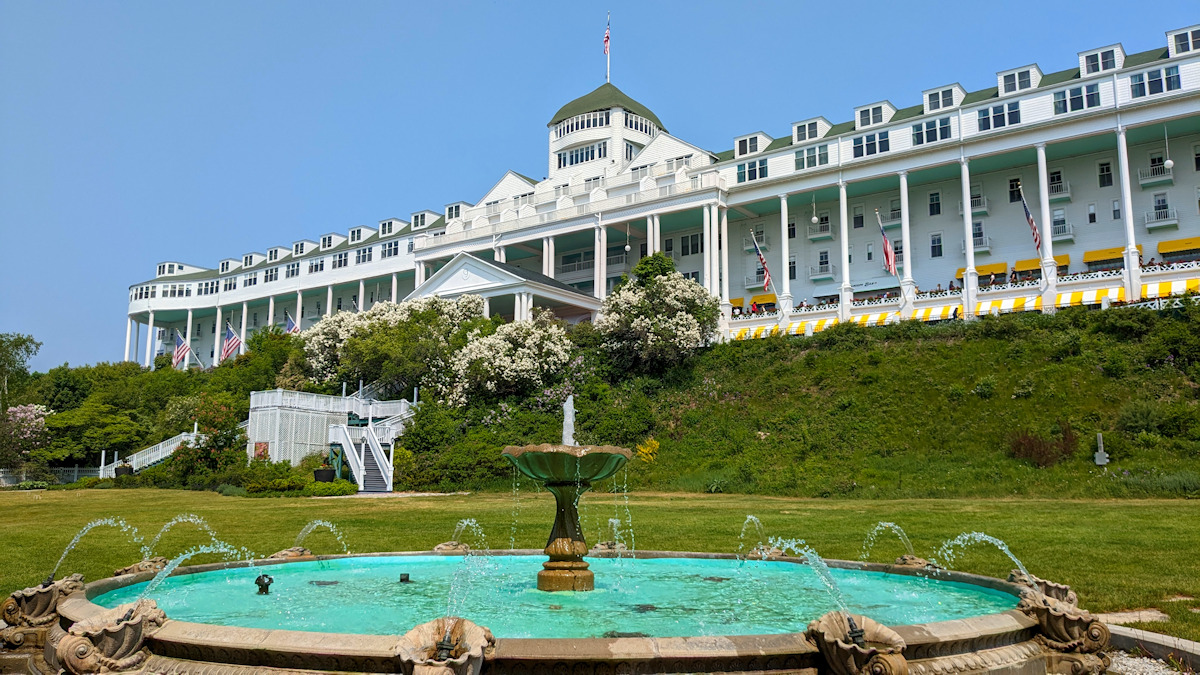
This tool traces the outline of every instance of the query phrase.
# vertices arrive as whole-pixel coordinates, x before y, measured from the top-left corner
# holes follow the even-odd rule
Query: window
[[[247,255],[243,257],[243,267],[249,267],[253,265],[253,255]]]
[[[922,124],[913,125],[912,130],[913,145],[920,145],[940,140],[950,139],[951,135],[950,118],[946,117],[936,120],[929,120]]]
[[[1010,93],[1015,91],[1027,89],[1031,87],[1031,71],[1027,69],[1014,73],[1010,73],[1003,76],[1003,93]]]
[[[230,264],[227,260],[220,263],[220,273],[224,273],[229,271]]]
[[[1198,172],[1200,172],[1200,145],[1196,145],[1198,146],[1194,146],[1194,169]]]
[[[1169,204],[1166,192],[1163,193],[1157,193],[1153,195],[1154,207],[1154,215],[1156,220],[1166,220],[1169,216]]]
[[[556,129],[556,136],[560,138],[569,133],[579,130],[598,127],[609,126],[610,122],[610,111],[597,111],[576,116],[559,123]],[[627,118],[626,125],[629,126],[628,118],[631,114],[627,112]]]
[[[874,260],[873,255],[873,243],[866,243],[866,261],[871,262]]]
[[[315,259],[310,261],[308,271],[309,274],[319,273],[324,270],[324,265],[325,259],[321,258],[319,259]]]
[[[740,183],[751,181],[767,177],[767,159],[760,160],[738,165],[737,170],[737,182]]]
[[[1049,189],[1049,194],[1055,194],[1063,192],[1064,184],[1061,170],[1055,170],[1050,172],[1048,177]]]
[[[399,252],[399,241],[391,241],[383,244],[381,248],[381,258],[387,258],[396,256]]]
[[[699,271],[695,271],[693,272],[689,272],[683,273],[683,277],[699,283]]]
[[[366,247],[355,250],[355,264],[361,264],[371,262],[372,258],[372,253],[373,247]]]
[[[391,235],[393,232],[394,224],[392,221],[388,221],[380,224],[380,235],[382,236]]]
[[[683,156],[667,160],[665,163],[667,171],[673,173],[682,168],[690,168],[693,154]]]
[[[699,234],[685,235],[681,237],[681,256],[687,256],[693,254],[699,254],[703,252],[703,239],[700,233]]]
[[[1179,89],[1181,85],[1178,66],[1172,66],[1165,69],[1150,70],[1143,74],[1133,74],[1130,79],[1131,97],[1138,98]]]
[[[1113,185],[1113,179],[1111,162],[1102,162],[1098,164],[1098,177],[1099,187],[1109,187]]]
[[[160,264],[157,268],[157,276],[161,276],[165,274],[165,268],[166,268],[165,264]]]
[[[758,148],[758,137],[751,137],[746,139],[740,139],[738,143],[739,153],[738,151],[739,156],[757,152]]]
[[[223,290],[226,291],[236,290],[237,286],[237,281],[236,277],[225,278],[223,285]]]
[[[272,249],[268,251],[268,261],[274,261],[278,259],[279,251],[276,249]]]
[[[344,267],[348,265],[348,252],[343,252],[334,255],[332,261],[331,268],[336,269]]]
[[[853,141],[853,156],[857,158],[860,157],[873,155],[879,153],[890,151],[890,144],[887,130],[877,134],[869,134],[855,138]]]
[[[349,231],[349,238],[350,242],[356,242],[361,241],[362,237],[362,228],[356,228]]]
[[[1065,210],[1060,208],[1052,210],[1051,220],[1052,228],[1061,228],[1066,225],[1066,221]]]
[[[413,253],[414,251],[414,239],[408,239],[407,242],[407,253]]]
[[[930,112],[940,109],[953,106],[953,89],[946,89],[939,92],[932,92],[928,94],[927,99],[928,104],[927,107]]]
[[[789,216],[787,228],[787,235],[790,240],[796,238],[796,218],[793,216]]]
[[[1115,199],[1112,202],[1112,216],[1114,220],[1119,220],[1121,217],[1120,201]]]
[[[558,168],[562,168],[572,166],[597,159],[604,159],[607,155],[607,141],[600,142],[557,153],[558,163]]]
[[[461,214],[461,205],[451,205],[446,208],[446,219],[450,220],[459,218]]]
[[[984,230],[982,221],[976,221],[972,223],[972,237],[974,242],[981,242],[984,238]]]
[[[858,127],[861,128],[875,124],[883,123],[883,110],[882,106],[875,106],[870,108],[866,108],[859,111],[859,122]]]
[[[930,216],[941,215],[941,209],[940,192],[934,192],[929,194],[929,203],[928,212]]]
[[[827,165],[829,162],[828,145],[810,147],[806,149],[796,151],[795,156],[795,166],[796,170],[815,167],[819,165]]]
[[[818,266],[821,268],[828,268],[829,264],[829,250],[822,250],[818,252]]]
[[[637,152],[637,146],[631,143],[627,142],[625,144],[625,154],[624,158],[626,161],[630,161],[636,156]]]
[[[1189,42],[1189,33],[1186,31],[1173,35],[1177,54],[1181,54],[1193,50],[1200,49],[1200,28],[1190,32],[1190,45]]]
[[[302,242],[294,244],[293,249],[293,254],[298,256],[303,254],[305,250],[305,244]]]
[[[788,276],[789,280],[797,280],[797,271],[796,260],[794,255],[790,255],[788,263]]]
[[[218,281],[205,281],[199,283],[197,289],[197,295],[209,295],[217,293],[218,289]]]
[[[273,282],[278,280],[279,267],[274,267],[268,269],[264,271],[264,283],[268,283]]]
[[[673,249],[673,238],[668,238],[664,240],[664,244],[663,251],[668,257],[672,257]]]
[[[1021,202],[1021,181],[1019,177],[1017,178],[1010,178],[1008,182],[1008,192],[1010,203]]]
[[[600,176],[589,178],[584,180],[583,185],[585,192],[589,192],[597,188],[602,187],[603,183],[603,177]]]
[[[815,121],[804,124],[796,125],[795,136],[795,140],[798,142],[818,138],[818,133],[817,124]]]
[[[1020,120],[1019,102],[1012,102],[1005,105],[999,105],[978,110],[978,124],[980,132],[995,128],[1001,128],[1007,125],[1019,124]]]
[[[904,252],[902,239],[897,239],[896,241],[892,242],[894,257],[898,265],[903,266],[903,254]]]
[[[1097,222],[1097,218],[1096,203],[1089,203],[1087,206],[1087,216],[1089,224],[1093,224]]]
[[[422,213],[418,214],[414,214],[412,221],[412,227],[416,228],[420,228],[426,225],[426,214]]]
[[[1168,91],[1177,90],[1181,88],[1181,83],[1178,66],[1171,66],[1166,69],[1166,87]]]
[[[640,244],[639,254],[639,258],[643,258],[647,257],[648,253],[648,245],[645,241]]]
[[[1092,74],[1098,72],[1115,68],[1115,50],[1110,49],[1094,54],[1090,54],[1085,57],[1085,69],[1087,74]]]
[[[942,233],[938,232],[930,234],[931,254],[931,258],[941,258],[943,255],[943,248]]]
[[[1054,114],[1063,114],[1089,108],[1097,107],[1101,104],[1098,89],[1098,84],[1090,84],[1085,86],[1072,88],[1054,93]]]
[[[852,220],[853,228],[860,228],[864,227],[864,207],[861,205],[856,205],[852,207]]]
[[[514,208],[519,209],[522,205],[531,204],[533,201],[534,191],[513,196]]]
[[[653,123],[646,119],[630,112],[625,111],[625,126],[630,129],[637,131],[650,136],[654,136],[657,132],[657,127]],[[601,126],[607,126],[608,122],[608,112],[604,112],[604,124]]]

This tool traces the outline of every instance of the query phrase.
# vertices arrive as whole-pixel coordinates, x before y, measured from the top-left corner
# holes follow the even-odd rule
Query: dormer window
[[[758,152],[758,137],[751,137],[749,138],[739,140],[739,155],[743,155]]]
[[[927,97],[927,106],[929,111],[934,111],[939,109],[953,107],[953,88],[948,88],[937,92],[930,92]]]
[[[1032,84],[1031,72],[1029,68],[1013,73],[1009,73],[1003,76],[1003,93],[1010,93],[1031,88]]]
[[[165,264],[161,264],[159,265],[158,266],[157,275],[160,276],[164,275],[166,267]]]
[[[243,267],[249,267],[253,265],[253,255],[245,255],[243,259]]]
[[[349,237],[351,242],[356,242],[361,241],[362,237],[362,228],[354,228],[349,233]]]
[[[223,261],[220,265],[220,272],[225,273],[229,271],[230,265],[229,261]]]
[[[415,228],[420,228],[425,227],[426,223],[426,214],[422,213],[420,214],[414,214],[412,222],[412,226]]]
[[[277,249],[272,249],[268,251],[268,261],[274,261],[278,259],[279,253]]]
[[[321,248],[326,249],[333,247],[333,238],[330,234],[322,237],[321,242]]]
[[[806,124],[797,125],[795,129],[795,140],[798,142],[817,139],[818,135],[817,122],[813,121]]]
[[[293,249],[293,254],[297,256],[302,255],[305,250],[305,243],[301,242],[294,244]]]
[[[861,128],[875,124],[879,124],[883,122],[883,105],[863,109],[859,111],[859,127]]]
[[[391,235],[393,232],[394,223],[391,221],[387,221],[380,224],[380,235],[383,236],[387,235]]]
[[[1085,70],[1086,74],[1092,74],[1103,71],[1114,69],[1116,66],[1116,54],[1114,49],[1109,49],[1094,54],[1090,54],[1085,57]]]
[[[445,216],[447,220],[451,220],[459,218],[461,213],[461,205],[451,205],[446,208]]]
[[[1175,55],[1177,55],[1196,50],[1200,50],[1200,28],[1189,31],[1184,31],[1173,35],[1173,40]]]

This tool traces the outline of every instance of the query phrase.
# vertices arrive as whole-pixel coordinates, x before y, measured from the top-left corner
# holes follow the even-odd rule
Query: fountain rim
[[[256,628],[170,620],[149,639],[167,656],[191,653],[228,654],[228,648],[277,653],[281,661],[299,654],[334,659],[349,655],[371,659],[390,657],[397,635],[371,635]],[[700,649],[703,658],[740,658],[749,649],[781,655],[798,655],[816,651],[802,632],[791,633],[721,636],[602,638],[499,638],[490,659],[574,659],[589,654],[609,658],[660,659],[664,651]],[[891,626],[913,649],[925,645],[932,650],[949,641],[975,643],[981,647],[1009,635],[1012,644],[1023,642],[1038,624],[1023,613],[1015,609],[942,622]],[[1001,579],[962,572],[906,567],[891,564],[825,559],[832,568],[914,576],[969,584],[1004,592],[1018,598],[1026,587]],[[120,588],[152,579],[153,571],[95,580],[60,603],[60,614],[74,623],[107,610],[91,599]],[[258,568],[291,563],[352,558],[431,556],[460,557],[457,553],[429,551],[406,551],[351,554],[333,554],[183,566],[173,572],[172,577],[248,566]],[[744,556],[722,553],[660,551],[602,553],[595,558],[687,558],[736,560]],[[539,556],[541,549],[487,550],[488,555]],[[807,564],[804,559],[788,556],[765,556],[766,561]],[[334,654],[327,649],[315,651],[311,644],[330,644],[331,640],[345,647]],[[703,639],[703,648],[688,642]]]
[[[507,446],[501,451],[501,455],[515,459],[527,454],[539,453],[554,454],[563,454],[580,458],[593,454],[621,455],[627,460],[632,458],[633,452],[629,449],[616,446],[604,445],[571,445],[548,443],[519,446]]]

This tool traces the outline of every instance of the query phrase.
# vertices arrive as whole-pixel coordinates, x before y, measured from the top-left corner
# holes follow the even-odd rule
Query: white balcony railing
[[[894,228],[901,225],[902,217],[902,213],[900,209],[895,209],[888,212],[881,212],[880,214],[882,226],[886,229]]]
[[[758,273],[745,276],[745,288],[760,288],[764,286],[765,280],[765,274],[759,271]]]
[[[1057,223],[1052,223],[1051,230],[1052,239],[1057,240],[1073,239],[1074,235],[1073,226],[1070,222],[1055,222]]]
[[[1069,199],[1071,194],[1070,184],[1067,180],[1062,182],[1054,183],[1050,183],[1048,187],[1048,193],[1052,201],[1053,200],[1060,200]]]
[[[972,239],[973,250],[977,252],[982,251],[986,251],[990,252],[991,245],[990,241],[990,237],[982,236],[977,236]],[[963,240],[961,250],[965,254],[966,250],[966,242]]]
[[[831,279],[835,277],[837,273],[836,265],[829,263],[810,266],[809,276],[810,280],[821,279]]]
[[[810,239],[831,238],[833,237],[832,227],[830,223],[821,223],[808,226],[808,235]]]
[[[971,205],[972,213],[987,213],[989,207],[989,203],[986,196],[973,196],[971,199]],[[961,199],[958,204],[958,213],[963,215],[963,205]]]
[[[556,266],[556,271],[558,275],[569,274],[594,269],[595,265],[594,259],[575,262],[567,263]]]
[[[1138,169],[1139,182],[1145,183],[1148,182],[1157,182],[1173,180],[1173,169],[1160,164],[1148,167],[1143,167]]]
[[[1171,224],[1179,222],[1176,209],[1172,208],[1158,208],[1151,211],[1146,212],[1144,216],[1145,225],[1152,228],[1157,225]]]
[[[743,249],[748,252],[754,251],[754,241],[757,240],[758,246],[764,251],[770,251],[770,235],[763,233],[756,233],[754,237],[743,237],[742,241]]]

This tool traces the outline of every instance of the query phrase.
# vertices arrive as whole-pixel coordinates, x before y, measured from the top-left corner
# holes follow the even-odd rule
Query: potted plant
[[[114,473],[116,477],[127,476],[133,475],[134,471],[132,466],[127,462],[125,462],[115,468]]]
[[[333,482],[335,478],[335,470],[329,463],[327,459],[321,466],[321,467],[314,470],[314,480],[317,482]]]

